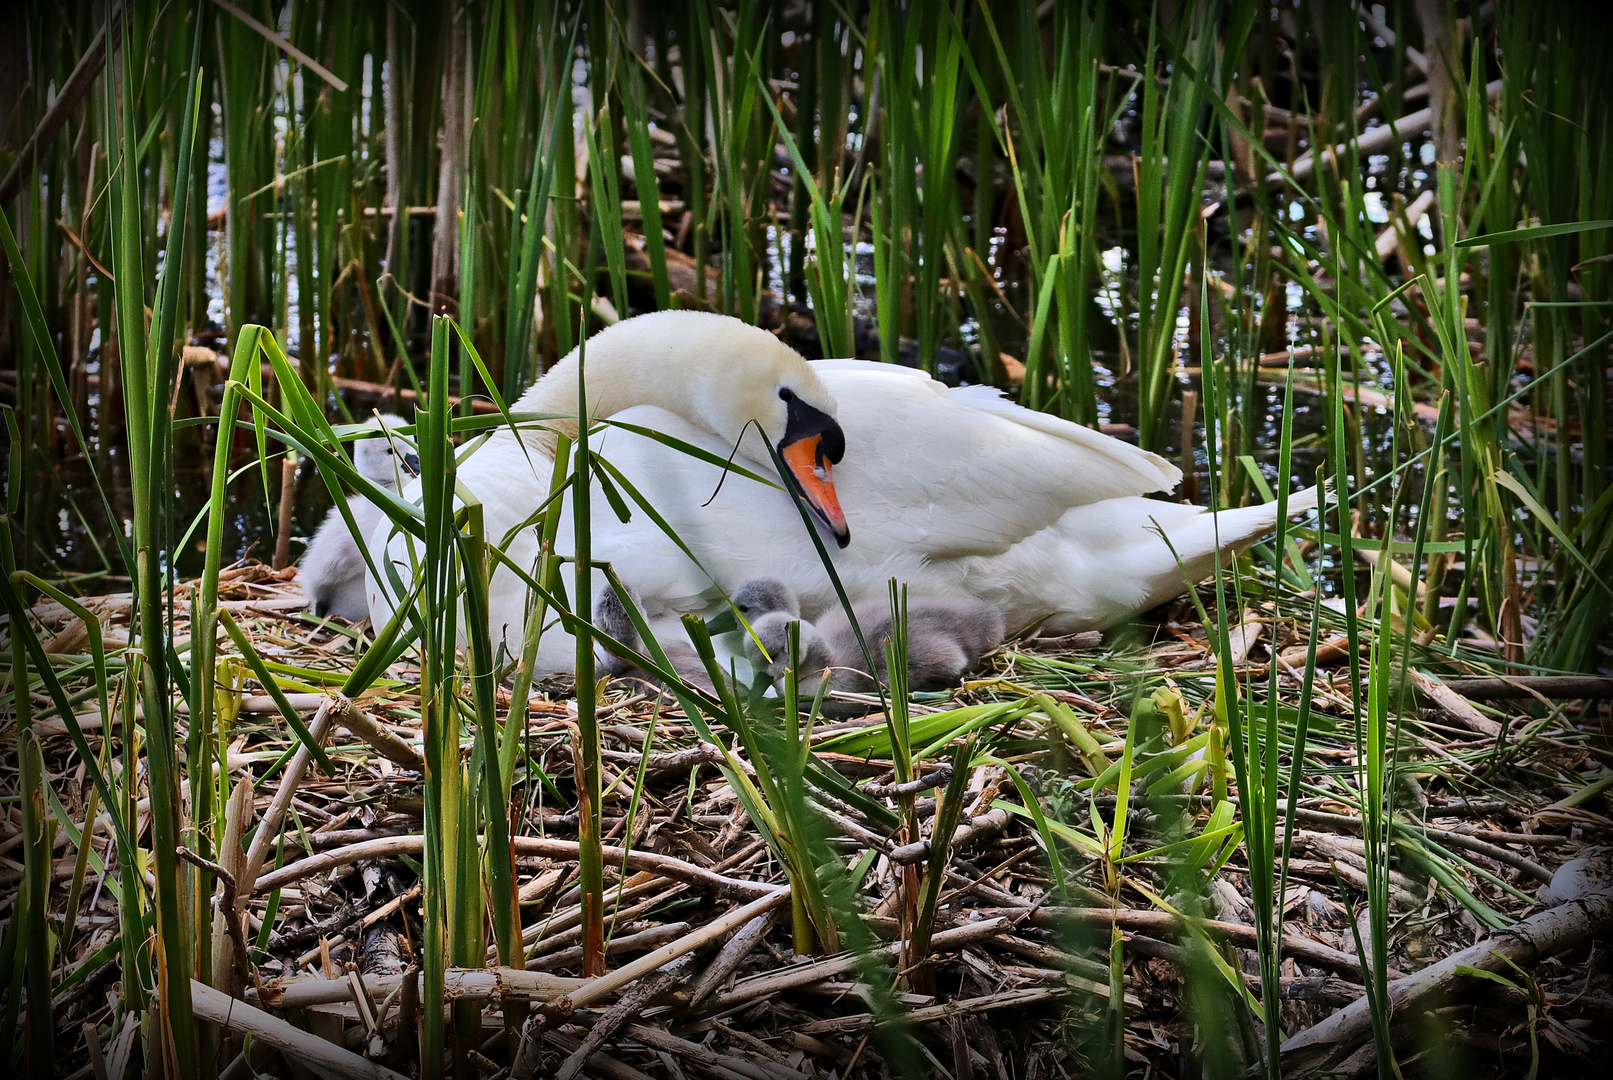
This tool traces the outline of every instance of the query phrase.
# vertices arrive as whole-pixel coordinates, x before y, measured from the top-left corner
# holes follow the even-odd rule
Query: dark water
[[[115,532],[130,537],[133,508],[124,448],[118,446],[95,462],[112,506],[110,522],[86,461],[75,453],[50,470],[35,469],[25,494],[35,543],[26,556],[19,550],[19,560],[46,574],[74,575],[108,573],[115,579],[124,573],[116,549]],[[180,432],[176,445],[171,542],[180,577],[194,577],[203,570],[208,523],[202,515],[210,502],[212,449],[210,432],[205,454],[198,445],[195,430]],[[263,474],[254,466],[232,481],[224,537],[225,563],[248,555],[268,562],[274,553],[281,480],[279,457],[274,457],[268,470],[267,496]],[[333,502],[312,464],[305,462],[299,472],[294,504],[292,557],[301,553],[301,541],[316,528]],[[231,471],[239,470],[256,460],[249,437],[237,440]],[[188,530],[190,539],[178,547]]]

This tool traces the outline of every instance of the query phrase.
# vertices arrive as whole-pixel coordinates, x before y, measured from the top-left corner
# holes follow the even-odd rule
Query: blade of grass
[[[576,778],[579,828],[579,884],[582,896],[583,970],[585,978],[603,975],[605,968],[603,917],[604,897],[602,842],[602,783],[592,627],[587,618],[574,619],[578,743],[582,774]],[[591,501],[591,456],[585,442],[589,419],[585,381],[586,341],[579,344],[577,375],[578,389],[578,429],[583,435],[575,455],[572,482],[572,501],[574,532],[573,602],[578,613],[592,612]],[[601,169],[597,156],[591,157],[591,170]],[[618,228],[614,236],[619,243],[622,236]]]
[[[18,989],[25,989],[29,1006],[25,1057],[30,1074],[47,1077],[55,1072],[53,1013],[50,1007],[50,940],[47,926],[50,884],[55,870],[44,812],[44,764],[33,728],[28,659],[22,636],[13,629],[11,644],[11,677],[20,769],[19,784],[23,837],[23,901],[18,906],[24,987],[12,986],[12,1001],[18,1000]],[[3,538],[3,569],[9,578],[14,569],[8,520],[0,531]]]

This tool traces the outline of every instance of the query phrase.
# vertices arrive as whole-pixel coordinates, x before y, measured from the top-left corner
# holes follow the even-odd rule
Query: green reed
[[[119,963],[129,1010],[155,1009],[146,1055],[178,1076],[217,1067],[187,1010],[189,978],[210,979],[212,875],[178,863],[179,847],[220,860],[227,795],[216,693],[254,653],[248,631],[219,645],[218,572],[238,554],[231,515],[271,487],[266,462],[232,482],[240,445],[288,444],[310,460],[351,525],[347,489],[374,500],[423,558],[393,621],[356,661],[343,693],[354,696],[409,649],[422,661],[428,737],[427,968],[478,962],[489,932],[507,965],[520,949],[508,836],[523,718],[495,714],[492,652],[476,617],[499,553],[447,482],[456,442],[478,429],[449,395],[509,401],[599,324],[582,298],[602,289],[618,312],[701,303],[776,326],[765,227],[786,218],[794,232],[785,291],[808,298],[822,351],[849,356],[871,314],[881,359],[897,360],[908,337],[928,369],[943,346],[970,348],[982,377],[1005,382],[1000,351],[1026,362],[1021,401],[1090,424],[1100,417],[1100,375],[1135,381],[1142,443],[1164,448],[1189,355],[1198,354],[1215,504],[1232,505],[1250,489],[1232,462],[1258,451],[1258,350],[1321,346],[1321,378],[1284,377],[1275,499],[1288,497],[1296,404],[1314,383],[1325,393],[1327,473],[1340,483],[1322,534],[1345,565],[1338,579],[1284,558],[1291,536],[1278,530],[1274,573],[1315,579],[1346,602],[1342,620],[1311,603],[1310,633],[1345,632],[1363,761],[1358,796],[1368,823],[1371,989],[1381,1012],[1390,859],[1417,861],[1484,919],[1459,863],[1408,833],[1394,815],[1395,734],[1406,670],[1430,649],[1467,655],[1470,628],[1502,642],[1492,662],[1571,672],[1605,667],[1613,540],[1605,443],[1612,229],[1605,32],[1528,8],[1461,25],[1447,52],[1464,154],[1410,179],[1419,163],[1394,143],[1387,175],[1372,165],[1356,87],[1370,84],[1384,123],[1408,113],[1406,50],[1420,28],[1408,5],[1388,5],[1398,42],[1384,54],[1342,6],[1290,44],[1318,70],[1289,103],[1297,139],[1339,149],[1305,170],[1264,140],[1282,30],[1247,2],[1185,12],[1057,4],[1044,23],[1013,4],[811,3],[795,21],[754,0],[650,13],[639,47],[622,3],[472,3],[455,10],[419,3],[293,3],[270,25],[318,69],[217,6],[130,4],[102,81],[45,147],[0,226],[14,294],[5,588],[18,730],[47,707],[61,715],[115,836],[119,939],[95,964]],[[1274,669],[1263,696],[1221,671],[1219,714],[1191,738],[1224,739],[1254,885],[1263,1003],[1276,1000],[1283,874],[1310,725],[1308,686],[1295,717],[1278,703]],[[93,580],[56,564],[55,460],[77,453],[97,497],[72,504],[108,575],[128,577],[138,602],[133,646],[87,660],[122,753],[96,753],[70,716],[67,668],[43,652],[24,612],[34,594],[67,604]],[[418,505],[376,490],[355,474],[327,417],[336,377],[419,388],[428,389],[417,435],[435,473]],[[30,1003],[51,999],[44,924],[55,784],[20,738],[26,900],[0,956],[21,960]],[[184,559],[173,494],[195,446],[212,465],[188,654],[172,631]],[[548,543],[519,689],[526,692],[543,616],[587,617],[587,513],[580,514],[573,605],[560,589],[556,500],[542,519]],[[755,814],[783,836],[811,834],[810,785],[833,783],[790,740]],[[1439,406],[1432,433],[1398,424],[1390,447],[1368,448],[1362,393]],[[39,86],[62,85],[83,41],[59,14],[27,45]],[[1219,569],[1209,637],[1222,649],[1253,578],[1231,563]],[[218,407],[175,347],[193,336],[232,357]],[[133,808],[142,751],[152,799],[151,894],[137,873]],[[1432,255],[1393,202],[1420,184],[1436,195]],[[584,509],[599,458],[560,452],[553,477]],[[1000,720],[985,713],[943,723],[909,751],[919,757]],[[637,195],[648,274],[627,270],[621,201]],[[470,113],[462,157],[444,158],[437,138],[450,100]],[[1133,749],[1122,764],[1175,777],[1189,752]],[[442,1009],[422,1013],[429,1069],[448,1043]],[[44,1066],[46,1009],[29,1006],[27,1063]],[[1119,819],[1099,850],[1119,885],[1127,840]],[[1407,554],[1424,603],[1396,591],[1387,563]],[[1285,327],[1288,287],[1327,330]],[[793,841],[792,882],[822,870],[806,841]],[[873,295],[859,296],[857,243],[873,246]],[[1047,848],[1075,842],[1038,808],[1032,818]],[[804,921],[850,934],[826,897]],[[1215,235],[1234,219],[1229,295]],[[761,730],[737,699],[711,722]],[[463,51],[463,85],[444,87],[450,41]],[[1364,585],[1350,571],[1357,545],[1379,556]],[[691,295],[675,295],[672,273],[685,257],[695,272]],[[1263,1065],[1271,1073],[1280,1030],[1267,1010]],[[215,207],[204,196],[216,155],[227,191]],[[433,253],[452,249],[453,280],[432,279]],[[475,723],[469,773],[458,758],[464,720]],[[97,858],[81,834],[74,889]],[[180,702],[191,716],[184,753],[172,733]],[[945,861],[922,877],[920,920]],[[445,180],[460,184],[458,204],[435,210]],[[451,325],[425,309],[444,297],[458,307]],[[598,790],[583,776],[578,798],[598,813]],[[1118,285],[1100,259],[1123,249]],[[571,94],[580,57],[590,102]],[[216,299],[224,338],[205,336]],[[1200,870],[1219,855],[1191,847]]]

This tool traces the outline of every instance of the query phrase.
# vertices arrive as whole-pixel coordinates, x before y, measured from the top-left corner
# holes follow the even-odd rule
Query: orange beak
[[[789,468],[790,478],[820,520],[834,534],[838,547],[845,548],[849,542],[849,529],[834,488],[831,463],[823,453],[822,434],[812,434],[780,446],[780,452]]]

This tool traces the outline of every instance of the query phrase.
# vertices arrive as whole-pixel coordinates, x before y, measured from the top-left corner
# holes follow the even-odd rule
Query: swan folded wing
[[[1180,469],[1160,456],[1093,429],[1016,404],[994,386],[976,385],[950,388],[918,369],[872,361],[840,359],[816,360],[812,365],[831,389],[842,387],[861,398],[887,399],[896,398],[924,402],[953,410],[937,414],[937,418],[961,419],[976,409],[1071,444],[1081,452],[1083,464],[1110,474],[1116,494],[1144,494],[1171,490],[1181,481]],[[843,410],[847,402],[837,395]]]
[[[968,560],[961,567],[968,591],[991,598],[1008,614],[1011,627],[1050,615],[1043,632],[1058,634],[1101,628],[1183,594],[1189,582],[1198,583],[1214,571],[1218,549],[1224,562],[1272,529],[1278,516],[1275,502],[1214,512],[1205,508],[1132,496],[1070,509],[1050,527],[1016,547],[1004,558]],[[1290,496],[1290,514],[1302,514],[1316,504],[1314,488]]]
[[[1160,456],[1109,435],[1050,414],[1028,409],[1009,400],[995,387],[980,385],[954,388],[948,393],[951,399],[1000,416],[1058,439],[1069,442],[1084,452],[1095,456],[1088,460],[1091,466],[1116,473],[1116,483],[1128,483],[1117,478],[1128,475],[1137,486],[1125,494],[1143,494],[1171,491],[1181,481],[1181,470]]]
[[[881,365],[838,362],[822,374],[839,401],[838,419],[846,435],[847,453],[835,470],[835,482],[852,531],[852,548],[867,557],[904,549],[937,558],[995,554],[1050,525],[1069,507],[1168,488],[1180,475],[1160,458],[1100,433],[1012,405],[989,388],[952,390],[912,370]]]

